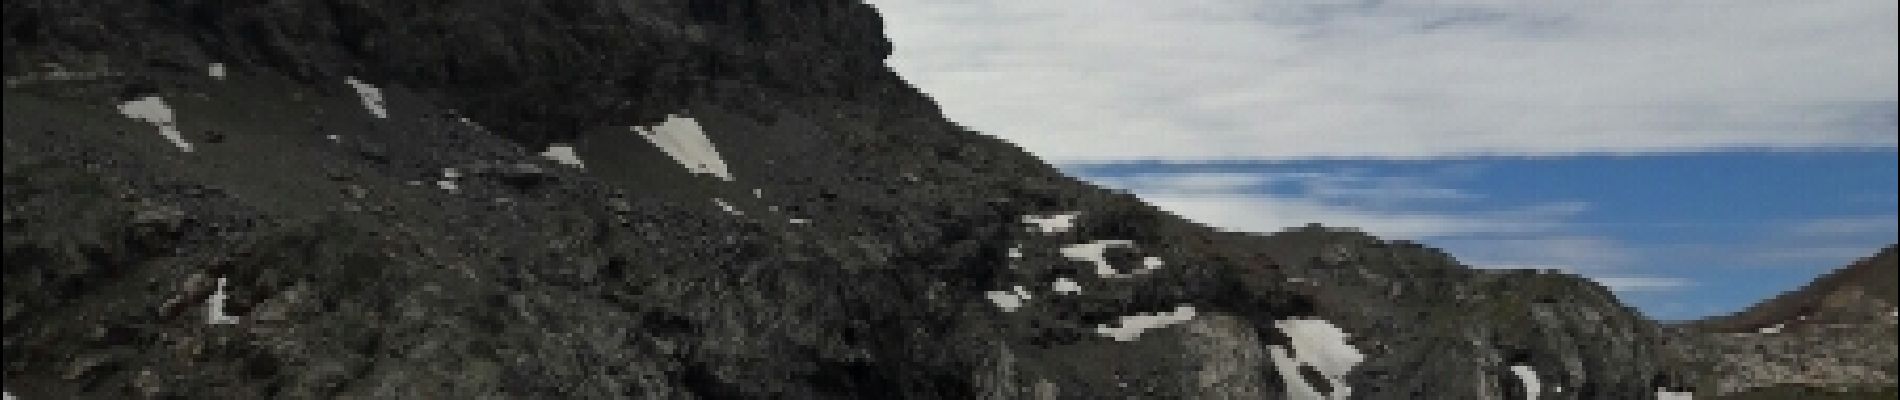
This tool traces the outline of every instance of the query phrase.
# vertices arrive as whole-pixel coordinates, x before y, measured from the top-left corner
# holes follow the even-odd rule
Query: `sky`
[[[1686,319],[1736,311],[1896,242],[1898,135],[1896,131],[1900,12],[1891,1],[1777,1],[1739,0],[1544,2],[1476,0],[1402,1],[874,0],[895,50],[888,64],[965,127],[1011,141],[1074,175],[1136,194],[1156,205],[1218,229],[1263,232],[1310,223],[1359,228],[1384,238],[1413,240],[1441,248],[1475,268],[1558,268],[1594,279],[1653,318]]]

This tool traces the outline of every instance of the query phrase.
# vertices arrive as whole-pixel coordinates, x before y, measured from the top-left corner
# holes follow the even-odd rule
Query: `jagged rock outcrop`
[[[889,51],[872,8],[852,2],[652,1],[468,2],[16,1],[5,3],[6,391],[22,398],[1063,398],[1648,399],[1689,384],[1690,368],[1663,349],[1665,334],[1601,287],[1573,276],[1525,271],[1475,271],[1429,248],[1316,226],[1265,235],[1218,232],[1066,176],[1005,142],[957,127],[881,63]]]

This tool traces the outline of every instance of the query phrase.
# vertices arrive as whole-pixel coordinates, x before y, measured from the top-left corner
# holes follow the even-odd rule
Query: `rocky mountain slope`
[[[1762,302],[1736,314],[1720,316],[1667,328],[1683,337],[1676,347],[1685,357],[1710,368],[1701,385],[1707,394],[1732,395],[1736,398],[1873,398],[1890,399],[1895,397],[1896,357],[1899,353],[1900,314],[1896,308],[1896,282],[1900,282],[1897,248],[1891,245],[1876,254],[1822,276],[1803,287]]]
[[[1723,333],[1769,333],[1840,324],[1857,324],[1879,321],[1891,313],[1896,305],[1900,305],[1900,260],[1900,246],[1890,246],[1871,256],[1830,272],[1795,290],[1758,303],[1739,313],[1696,321],[1690,324],[1698,331]]]
[[[1216,231],[1066,176],[1009,143],[958,127],[882,63],[890,51],[873,8],[849,1],[582,0],[553,2],[494,2],[9,0],[5,4],[5,392],[23,399],[96,398],[943,398],[1680,399],[1708,368],[1672,349],[1672,335],[1585,279],[1551,272],[1473,270],[1430,248],[1319,226],[1261,235]]]

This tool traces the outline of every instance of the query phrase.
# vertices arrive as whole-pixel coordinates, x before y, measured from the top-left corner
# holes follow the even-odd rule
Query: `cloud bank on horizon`
[[[1001,137],[1055,162],[1341,158],[1456,158],[1477,155],[1565,155],[1585,153],[1641,153],[1744,149],[1895,147],[1897,22],[1894,2],[1856,0],[1659,2],[1628,0],[1585,2],[1310,0],[1282,1],[1142,1],[874,0],[895,46],[891,67],[938,101],[948,116],[976,130]]]

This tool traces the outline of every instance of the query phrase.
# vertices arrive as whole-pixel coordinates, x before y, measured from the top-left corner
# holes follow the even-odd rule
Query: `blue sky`
[[[1133,192],[1163,208],[1227,230],[1270,231],[1316,221],[1439,246],[1473,266],[1561,268],[1602,282],[1652,316],[1675,319],[1728,311],[1794,286],[1896,240],[1896,85],[1900,83],[1900,10],[1891,2],[1856,0],[1739,0],[1540,2],[1493,0],[1194,0],[1161,2],[1137,0],[875,0],[895,48],[890,67],[933,98],[953,121],[1015,143],[1076,175]]]
[[[1228,229],[1266,231],[1313,222],[1359,227],[1382,237],[1418,240],[1447,250],[1465,264],[1490,268],[1556,268],[1596,278],[1646,313],[1658,318],[1687,318],[1736,310],[1895,242],[1900,156],[1888,151],[1767,152],[1759,151],[1627,156],[1505,157],[1426,161],[1348,160],[1203,163],[1108,163],[1064,165],[1066,171],[1112,188],[1134,191],[1154,203],[1198,220],[1225,219]]]

